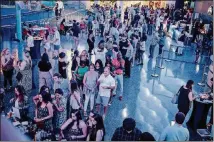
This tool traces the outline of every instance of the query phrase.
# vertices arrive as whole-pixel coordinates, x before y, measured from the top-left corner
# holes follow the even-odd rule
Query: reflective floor
[[[195,83],[194,89],[195,94],[203,92],[203,88],[197,85],[198,82],[201,82],[204,66],[207,60],[202,58],[200,64],[193,64],[195,56],[193,55],[194,51],[194,45],[191,47],[186,47],[184,50],[184,55],[179,57],[174,55],[174,53],[170,53],[169,55],[172,60],[168,62],[159,58],[156,59],[158,52],[158,45],[155,49],[155,57],[152,59],[148,58],[149,52],[148,54],[150,43],[150,36],[148,36],[146,51],[144,58],[144,66],[134,66],[131,71],[131,79],[124,78],[124,89],[123,100],[119,102],[117,95],[113,100],[113,104],[109,107],[105,121],[106,135],[104,140],[110,140],[116,128],[122,126],[123,119],[127,117],[131,117],[135,119],[137,123],[137,127],[143,132],[147,131],[154,135],[157,141],[159,137],[164,128],[169,125],[171,120],[174,120],[174,116],[178,110],[176,105],[172,104],[171,101],[172,96],[177,92],[181,85],[186,84],[187,80],[192,79]],[[70,60],[70,50],[73,46],[72,40],[67,40],[66,37],[62,37],[62,44],[63,50],[65,50],[67,54],[68,60]],[[34,111],[34,106],[32,98],[38,92],[38,81],[36,78],[35,82],[37,89],[30,91],[29,103],[30,101],[30,115],[33,119]],[[78,49],[81,51],[88,48],[86,42],[86,36],[80,38],[80,43]],[[173,42],[170,38],[166,38],[166,43],[164,47],[165,50],[168,50],[171,42]],[[35,67],[35,78],[39,77],[38,76],[38,69],[39,68]],[[186,117],[186,121],[190,118],[191,110]],[[164,58],[168,58],[168,53],[164,51]],[[193,135],[191,135],[191,140],[197,140],[197,138]],[[8,100],[12,97],[13,94],[7,94]],[[98,36],[96,39],[96,44],[101,40]],[[156,75],[159,77],[153,77],[150,75]],[[162,69],[158,68],[158,66],[164,67]],[[70,70],[68,73],[70,77]]]

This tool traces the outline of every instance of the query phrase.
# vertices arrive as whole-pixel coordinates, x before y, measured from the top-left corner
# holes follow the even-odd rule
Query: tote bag
[[[178,98],[180,93],[180,89],[183,87],[181,87],[178,92],[174,95],[171,101],[173,104],[178,104]]]

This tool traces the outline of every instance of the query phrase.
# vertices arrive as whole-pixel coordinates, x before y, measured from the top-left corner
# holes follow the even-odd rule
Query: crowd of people
[[[71,140],[103,141],[107,130],[105,128],[104,121],[107,114],[107,110],[116,96],[123,102],[123,77],[130,78],[132,67],[136,65],[142,66],[144,63],[144,52],[149,49],[149,57],[154,58],[154,48],[159,48],[158,56],[162,54],[165,43],[165,37],[167,36],[172,38],[169,33],[170,25],[177,23],[174,6],[168,6],[165,8],[154,8],[146,6],[131,6],[126,8],[123,15],[120,6],[106,7],[98,5],[92,5],[93,12],[88,14],[87,18],[80,21],[71,21],[73,26],[68,30],[64,24],[65,20],[64,18],[58,27],[55,27],[43,34],[43,42],[44,52],[38,64],[39,72],[39,93],[32,98],[35,105],[35,115],[34,120],[40,129],[50,132],[59,133],[62,139]],[[16,78],[19,84],[15,88],[15,95],[10,101],[15,108],[20,108],[22,117],[26,119],[26,109],[28,105],[28,93],[33,88],[32,71],[33,64],[31,58],[32,54],[31,49],[34,45],[31,31],[27,31],[26,46],[22,61],[18,61],[15,53],[11,55],[7,47],[2,52],[2,58],[1,62],[4,75],[4,91],[11,90],[13,85],[12,80],[13,72],[15,69],[17,73]],[[188,103],[195,99],[190,92],[194,81],[189,82],[179,90],[184,94],[188,93],[189,98],[181,98],[178,108],[179,112],[175,116],[175,125],[167,127],[162,133],[159,140],[176,141],[185,141],[189,140],[189,133],[187,129],[182,126],[189,109],[184,108],[181,101],[188,99]],[[137,128],[135,120],[131,118],[126,118],[123,122],[123,126],[116,129],[112,137],[111,141],[155,141],[155,138],[148,132],[143,133]],[[72,60],[68,62],[66,52],[61,50],[61,35],[67,35],[66,32],[74,41],[74,46],[71,50],[72,54]],[[89,50],[84,50],[79,53],[78,46],[80,38],[83,34],[88,34],[87,41]],[[63,9],[63,3],[56,4],[56,12],[57,20],[59,20]],[[186,21],[190,21],[192,13],[188,10],[182,13]],[[95,41],[97,36],[102,38],[96,48]],[[68,80],[68,70],[72,71],[72,79]],[[196,38],[199,35],[196,23],[195,30]],[[146,43],[149,38],[151,45],[147,48]],[[95,62],[91,61],[93,55],[95,58]],[[67,67],[71,63],[71,70]],[[183,30],[188,33],[188,28]],[[9,88],[7,88],[7,82],[9,82]],[[208,39],[212,39],[211,35]],[[51,40],[51,33],[53,37]],[[182,40],[180,38],[175,40]],[[210,53],[210,47],[208,47]],[[194,36],[193,41],[195,42]]]

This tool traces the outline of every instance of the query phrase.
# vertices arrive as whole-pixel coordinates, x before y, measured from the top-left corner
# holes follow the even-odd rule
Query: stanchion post
[[[205,82],[204,84],[205,79],[204,81],[205,75],[207,76],[207,73],[205,71],[207,70],[205,69],[209,67],[205,65],[204,68],[202,77],[201,82],[198,83],[199,86],[204,87],[205,87]]]
[[[163,64],[163,57],[165,50],[163,50],[163,53],[161,55],[161,65],[156,67],[159,67],[157,68],[164,69]]]
[[[168,59],[165,59],[165,61],[170,62],[172,61],[170,60],[169,59],[172,46],[171,44],[168,52]]]
[[[156,65],[155,66],[154,73],[150,75],[153,77],[158,77],[160,75],[156,74]],[[157,58],[159,57],[156,57],[156,63],[157,65]]]

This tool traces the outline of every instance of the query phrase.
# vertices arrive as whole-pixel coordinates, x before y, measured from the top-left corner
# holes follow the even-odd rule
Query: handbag
[[[171,101],[173,104],[178,104],[178,97],[180,93],[180,91],[181,87],[178,91],[173,97]]]
[[[17,81],[19,82],[23,77],[23,76],[19,71],[16,76]]]

